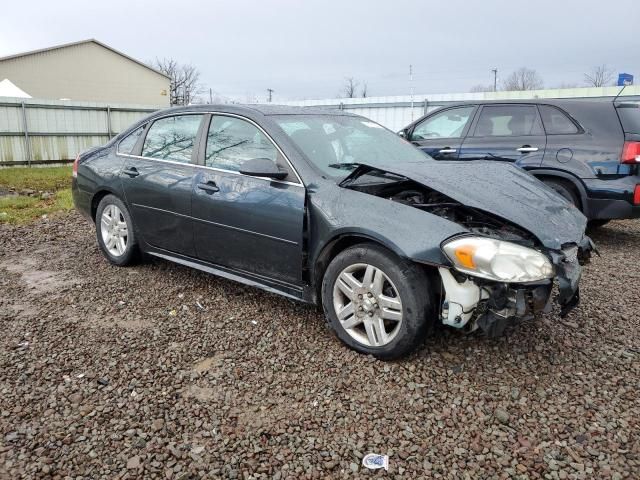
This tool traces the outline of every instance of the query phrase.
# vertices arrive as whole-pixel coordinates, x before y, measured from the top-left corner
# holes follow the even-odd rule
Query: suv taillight
[[[640,142],[634,141],[626,141],[624,144],[622,153],[621,158],[621,163],[628,164],[633,164],[640,163]]]
[[[75,179],[77,177],[78,171],[78,165],[80,157],[80,155],[78,154],[73,164],[72,175]]]
[[[635,187],[633,199],[633,204],[635,205],[639,205],[640,207],[640,184],[639,184],[635,186]]]

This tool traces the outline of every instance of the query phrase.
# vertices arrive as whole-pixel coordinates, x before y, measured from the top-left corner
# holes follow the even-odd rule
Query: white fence
[[[58,101],[1,97],[0,102],[0,166],[70,161],[80,152],[92,146],[103,144],[135,121],[158,109],[152,106]],[[397,131],[419,117],[433,110],[452,103],[462,101],[546,98],[576,98],[611,99],[620,92],[620,87],[603,87],[528,91],[524,92],[489,92],[454,94],[415,95],[411,97],[407,96],[327,99],[282,102],[287,105],[314,106],[343,109],[370,118],[393,130]],[[640,101],[640,86],[628,86],[619,98],[627,101]]]
[[[341,109],[370,118],[392,130],[397,131],[427,113],[443,106],[457,102],[465,101],[549,98],[570,98],[611,99],[621,92],[621,87],[599,87],[593,88],[553,89],[526,91],[507,91],[452,94],[417,94],[413,96],[370,97],[364,98],[341,98],[282,102],[287,105],[300,106],[314,106]],[[627,101],[640,101],[640,85],[626,87],[619,99]]]
[[[156,110],[158,107],[80,102],[56,101],[2,97],[0,101],[0,166],[17,165],[27,165],[41,163],[72,161],[78,153],[93,146],[104,144],[111,138],[137,120]]]

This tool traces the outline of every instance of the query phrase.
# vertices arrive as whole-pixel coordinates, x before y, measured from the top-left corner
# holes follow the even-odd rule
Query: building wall
[[[34,98],[64,100],[152,105],[160,107],[169,106],[169,82],[168,78],[104,47],[93,42],[87,42],[0,61],[0,79],[7,78]]]

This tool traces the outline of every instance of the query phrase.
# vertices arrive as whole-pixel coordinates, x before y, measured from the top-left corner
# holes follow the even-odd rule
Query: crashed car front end
[[[586,219],[578,210],[526,172],[509,165],[475,164],[444,162],[395,165],[392,172],[363,165],[342,182],[341,186],[399,203],[458,225],[464,231],[442,239],[440,244],[441,260],[413,257],[415,261],[437,267],[442,283],[440,306],[440,320],[446,325],[471,331],[479,328],[491,336],[500,335],[507,326],[551,309],[556,284],[561,317],[567,315],[578,303],[582,266],[587,263],[595,248],[590,238],[585,235]],[[460,179],[474,179],[466,183]]]
[[[561,318],[565,316],[579,303],[579,283],[582,272],[582,266],[588,262],[595,247],[587,235],[577,244],[564,245],[561,250],[528,247],[495,239],[467,235],[443,241],[442,250],[451,261],[452,267],[438,267],[444,288],[440,316],[443,324],[468,331],[480,328],[489,336],[500,336],[508,326],[533,317],[537,313],[551,311],[554,282],[558,288],[557,301],[560,307]],[[496,248],[496,244],[504,248]]]

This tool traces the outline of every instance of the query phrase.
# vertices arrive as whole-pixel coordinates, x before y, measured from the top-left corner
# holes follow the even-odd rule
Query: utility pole
[[[497,68],[495,68],[491,70],[493,72],[494,76],[494,84],[493,91],[496,92],[497,90],[497,72],[498,72]]]
[[[267,89],[268,95],[268,102],[271,103],[272,101],[272,95],[274,91],[273,89],[269,88]]]
[[[210,102],[208,103],[213,104],[212,89],[211,87],[209,90]]]
[[[414,118],[414,114],[413,110],[414,106],[414,94],[413,77],[413,73],[412,66],[410,63],[409,68],[409,76],[410,86],[411,106],[411,121],[413,122]]]

